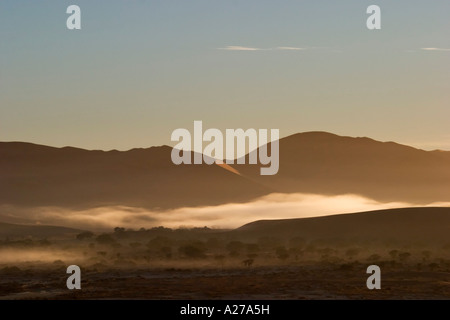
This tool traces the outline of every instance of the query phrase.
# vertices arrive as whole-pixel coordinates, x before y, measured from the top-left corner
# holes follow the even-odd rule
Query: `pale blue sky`
[[[386,1],[319,1],[215,0],[191,1],[99,0],[45,1],[1,0],[0,8],[0,141],[25,141],[56,146],[69,145],[92,149],[125,149],[170,143],[170,133],[178,127],[192,128],[194,120],[203,120],[204,128],[279,128],[281,137],[302,131],[321,130],[349,136],[367,136],[381,140],[392,140],[427,149],[441,148],[450,150],[450,51],[420,49],[425,48],[450,49],[450,0],[420,1],[408,0]],[[82,13],[82,31],[69,31],[66,27],[66,7],[72,4],[80,5]],[[382,12],[382,30],[370,31],[366,28],[366,8],[372,4],[380,5]],[[222,50],[230,45],[264,49],[251,51]],[[304,50],[275,50],[279,47],[296,47]]]

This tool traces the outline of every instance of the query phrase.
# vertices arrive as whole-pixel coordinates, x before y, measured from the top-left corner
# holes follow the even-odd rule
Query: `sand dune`
[[[260,220],[245,225],[230,232],[235,236],[246,238],[256,238],[266,236],[285,238],[299,237],[311,240],[319,239],[324,240],[347,240],[351,242],[364,241],[364,242],[379,241],[408,242],[412,244],[425,243],[434,243],[440,246],[450,243],[449,231],[450,227],[450,207],[429,207],[427,208],[404,208],[381,210],[347,214],[341,214],[322,217],[275,220]]]

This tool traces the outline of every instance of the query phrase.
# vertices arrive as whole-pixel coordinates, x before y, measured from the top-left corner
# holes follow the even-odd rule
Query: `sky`
[[[24,141],[60,147],[68,145],[90,149],[119,150],[177,143],[169,141],[172,131],[178,128],[193,129],[193,120],[202,120],[204,128],[278,128],[282,137],[304,131],[326,131],[341,135],[370,137],[382,141],[394,141],[429,150],[436,149],[450,150],[450,18],[450,1],[384,0],[351,0],[331,1],[304,0],[175,0],[171,1],[121,0],[40,0],[1,0],[0,5],[0,141]],[[373,3],[381,7],[381,30],[367,30],[367,7]],[[68,30],[66,8],[73,3],[81,7],[81,30]]]

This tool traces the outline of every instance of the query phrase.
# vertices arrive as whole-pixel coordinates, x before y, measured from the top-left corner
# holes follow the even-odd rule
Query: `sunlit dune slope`
[[[354,241],[409,242],[418,244],[431,242],[441,247],[445,244],[450,243],[450,207],[429,207],[425,208],[404,208],[383,210],[309,218],[277,220],[267,220],[255,221],[230,232],[235,236],[246,238],[274,237],[283,238],[291,238],[298,237],[306,239],[341,240]]]

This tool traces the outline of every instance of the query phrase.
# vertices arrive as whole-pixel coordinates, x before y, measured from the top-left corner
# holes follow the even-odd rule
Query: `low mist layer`
[[[59,249],[51,248],[53,249],[33,248],[16,248],[1,248],[0,253],[1,261],[2,265],[6,264],[15,263],[31,262],[35,261],[41,263],[54,263],[62,260],[67,261],[73,262],[74,261],[78,262],[82,260],[82,256],[80,253],[76,252]]]
[[[0,206],[0,219],[5,222],[54,225],[93,230],[110,229],[118,226],[128,228],[149,228],[157,226],[163,226],[172,228],[187,227],[234,228],[256,220],[267,219],[280,219],[313,217],[345,213],[402,207],[411,207],[415,206],[409,203],[397,202],[382,203],[357,195],[346,195],[332,196],[305,194],[285,194],[275,193],[260,198],[250,203],[233,203],[215,206],[199,207],[188,207],[165,211],[151,211],[146,209],[120,206],[95,208],[86,210],[72,210],[55,207],[44,207],[30,208],[7,206]],[[428,206],[448,206],[450,203],[433,203]]]

